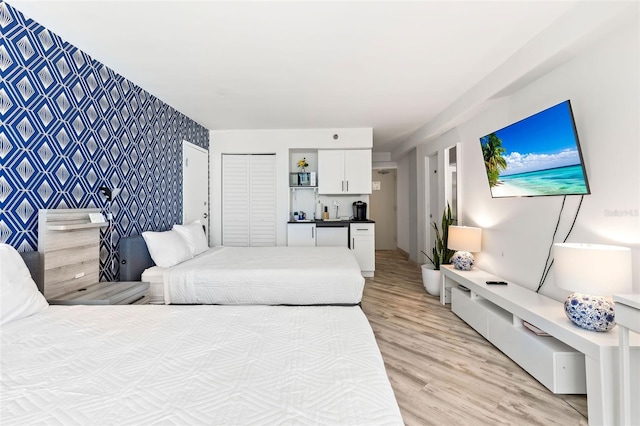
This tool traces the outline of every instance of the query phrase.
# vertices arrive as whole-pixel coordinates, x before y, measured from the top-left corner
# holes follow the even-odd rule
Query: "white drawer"
[[[586,394],[586,387],[585,355],[550,336],[539,336],[522,326],[514,326],[511,322],[488,311],[488,325],[489,331],[488,340],[504,353],[512,359],[552,392],[558,394]]]
[[[375,223],[350,223],[350,232],[351,236],[362,235],[374,235]]]

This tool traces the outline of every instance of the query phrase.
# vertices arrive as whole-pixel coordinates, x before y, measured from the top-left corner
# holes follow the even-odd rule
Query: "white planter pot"
[[[432,265],[422,265],[422,272],[423,284],[425,288],[428,293],[434,296],[440,296],[441,280],[441,270],[434,270]]]

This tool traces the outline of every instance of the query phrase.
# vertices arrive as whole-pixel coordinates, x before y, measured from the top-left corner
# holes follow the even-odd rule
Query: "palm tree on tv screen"
[[[500,174],[500,170],[506,170],[507,166],[507,162],[502,156],[507,150],[502,146],[502,142],[495,133],[492,133],[487,136],[483,137],[481,141],[483,156],[487,173],[489,180],[490,187],[496,186]]]

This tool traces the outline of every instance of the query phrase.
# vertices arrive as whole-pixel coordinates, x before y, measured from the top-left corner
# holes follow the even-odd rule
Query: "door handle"
[[[312,227],[311,229],[312,231],[312,238],[315,238],[314,233],[314,229],[316,229]]]
[[[204,219],[208,218],[208,214],[206,213],[204,213],[203,216],[203,218],[206,218]]]
[[[346,192],[350,191],[349,190],[349,184],[348,186],[349,182],[347,179],[346,184]]]

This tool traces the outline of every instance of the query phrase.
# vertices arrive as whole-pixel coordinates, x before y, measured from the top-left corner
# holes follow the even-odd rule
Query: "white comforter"
[[[302,305],[325,304],[358,304],[361,300],[365,282],[357,261],[349,249],[344,247],[215,247],[192,259],[168,269],[164,277],[164,293],[165,303],[183,304],[187,303],[206,304],[283,304]]]
[[[0,424],[7,425],[47,424],[116,425],[169,424],[192,425],[291,424],[356,425],[403,424],[371,327],[359,307],[221,306],[145,306],[51,306],[41,313],[7,324],[0,329],[1,341]]]

